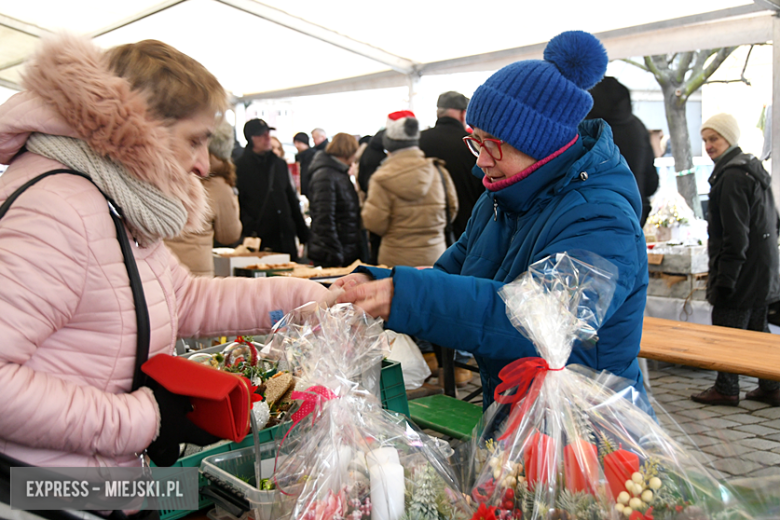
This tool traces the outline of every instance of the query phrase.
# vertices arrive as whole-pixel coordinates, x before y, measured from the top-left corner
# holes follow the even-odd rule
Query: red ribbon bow
[[[517,360],[505,366],[499,373],[499,377],[502,381],[496,388],[494,392],[494,400],[501,404],[510,404],[514,408],[524,397],[526,398],[518,412],[514,414],[506,431],[498,440],[504,440],[512,434],[519,426],[525,414],[538,395],[547,372],[563,370],[563,367],[558,369],[550,369],[546,360],[538,357],[525,357]],[[500,395],[504,392],[516,387],[516,392],[511,395]]]
[[[308,388],[305,392],[300,392],[294,391],[291,395],[292,399],[304,401],[296,412],[292,416],[293,424],[291,429],[316,409],[321,408],[324,403],[337,397],[334,393],[324,386],[317,385]]]

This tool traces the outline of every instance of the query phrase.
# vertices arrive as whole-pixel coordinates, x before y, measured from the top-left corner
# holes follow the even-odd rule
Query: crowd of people
[[[583,248],[613,262],[620,275],[595,348],[575,348],[569,361],[625,377],[641,399],[645,392],[637,358],[648,282],[648,260],[642,225],[654,187],[648,134],[632,115],[626,89],[605,77],[608,53],[594,35],[570,30],[551,39],[541,60],[522,60],[498,70],[468,98],[455,91],[438,96],[436,126],[422,131],[414,112],[391,112],[376,135],[359,139],[344,131],[329,137],[321,127],[293,137],[300,174],[300,194],[308,197],[311,225],[307,225],[279,138],[263,119],[250,119],[242,128],[247,145],[236,149],[234,131],[222,121],[228,98],[216,78],[200,64],[166,44],[150,40],[102,50],[86,39],[61,35],[46,40],[24,73],[25,90],[0,106],[0,161],[10,165],[0,179],[0,201],[12,201],[0,227],[0,390],[9,398],[0,402],[0,453],[32,465],[137,465],[143,451],[161,465],[177,460],[179,443],[214,440],[186,419],[189,403],[152,381],[137,377],[136,357],[171,352],[176,338],[259,333],[270,329],[272,312],[287,312],[306,302],[350,302],[386,322],[388,328],[475,358],[480,371],[485,407],[492,402],[502,368],[517,358],[536,355],[534,347],[510,322],[497,291],[544,257]],[[720,115],[701,127],[708,154],[716,161],[710,207],[710,296],[714,323],[765,331],[767,300],[780,297],[777,275],[777,220],[767,173],[737,146],[739,131],[732,119]],[[262,247],[299,259],[302,243],[305,258],[321,266],[347,266],[359,259],[382,267],[363,267],[336,282],[332,291],[315,282],[290,278],[214,278],[209,253],[215,243],[232,245],[244,237],[260,237]],[[694,398],[711,404],[738,403],[738,380],[722,374],[714,388]],[[778,385],[764,380],[751,397],[780,406]]]
[[[304,132],[295,133],[292,140],[296,149],[295,162],[300,181],[281,185],[281,173],[271,177],[268,172],[282,170],[283,148],[272,127],[260,118],[245,122],[243,131],[248,143],[236,157],[237,184],[243,235],[260,237],[262,248],[289,254],[294,261],[305,251],[303,260],[324,267],[346,267],[356,260],[383,265],[431,266],[464,230],[472,209],[483,190],[480,179],[472,174],[475,160],[462,140],[467,134],[465,116],[468,98],[458,92],[448,92],[441,95],[437,104],[438,119],[435,127],[421,132],[416,115],[409,110],[390,114],[377,135],[360,137],[340,131],[330,139],[322,128],[315,128],[310,136]],[[307,197],[310,222],[307,231],[300,225],[299,196]],[[273,185],[278,192],[285,190],[283,209],[265,200],[274,198]],[[266,222],[261,230],[257,222]]]

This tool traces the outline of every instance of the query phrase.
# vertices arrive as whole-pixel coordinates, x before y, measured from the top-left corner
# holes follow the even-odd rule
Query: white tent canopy
[[[153,38],[169,43],[203,63],[238,100],[264,99],[397,86],[412,86],[421,75],[493,70],[518,59],[540,57],[546,41],[563,30],[582,29],[597,34],[605,44],[612,59],[658,53],[771,41],[774,28],[773,6],[769,0],[657,0],[651,3],[619,0],[536,2],[517,0],[487,2],[398,0],[388,4],[350,0],[264,0],[135,0],[131,2],[115,0],[0,0],[0,85],[18,89],[20,68],[39,38],[51,32],[66,30],[91,36],[103,47]]]

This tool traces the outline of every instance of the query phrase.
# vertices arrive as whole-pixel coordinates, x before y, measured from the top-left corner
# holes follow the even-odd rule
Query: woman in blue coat
[[[582,121],[593,105],[589,90],[603,77],[608,60],[605,49],[595,37],[582,31],[569,31],[552,38],[545,50],[543,60],[518,61],[498,71],[477,89],[467,108],[467,123],[474,129],[473,136],[465,139],[477,158],[474,174],[480,176],[486,189],[474,208],[463,236],[438,259],[433,269],[420,270],[400,267],[390,270],[370,269],[350,275],[338,284],[347,290],[340,300],[355,303],[371,315],[384,317],[388,328],[422,338],[445,347],[473,352],[480,368],[485,408],[492,402],[500,368],[521,357],[538,356],[534,346],[511,325],[497,290],[515,279],[533,263],[555,253],[584,248],[611,261],[618,269],[617,287],[595,346],[586,349],[576,345],[568,362],[606,370],[630,380],[640,394],[644,394],[638,359],[648,276],[646,245],[639,221],[642,206],[636,181],[613,141],[610,127],[602,120]]]

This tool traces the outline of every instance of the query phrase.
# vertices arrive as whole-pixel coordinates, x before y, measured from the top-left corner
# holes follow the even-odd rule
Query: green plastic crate
[[[288,421],[266,429],[261,430],[258,434],[260,444],[265,444],[280,439],[287,431],[292,423]],[[255,446],[252,433],[250,431],[241,443],[231,442],[231,449],[227,451],[232,451],[243,448]]]
[[[227,442],[180,459],[172,467],[195,467],[200,468],[202,462],[205,458],[210,456],[233,451],[244,447],[253,446],[253,437],[249,433],[242,442],[238,443],[234,442]],[[264,429],[259,432],[260,444],[274,441],[277,432],[281,431],[283,436],[290,424],[289,422],[280,424],[270,428]],[[190,510],[181,510],[170,508],[172,509],[160,510],[160,516],[161,520],[174,520],[185,516],[191,512]],[[213,501],[209,498],[199,496],[198,510],[213,505]],[[199,474],[198,486],[199,490],[208,484],[208,480],[201,474]]]
[[[194,467],[199,468],[203,459],[209,456],[227,452],[231,450],[231,442],[226,442],[212,448],[181,458],[171,467]],[[190,510],[185,510],[175,509],[176,504],[170,504],[171,508],[159,511],[161,520],[172,520],[180,518],[190,513]],[[201,509],[212,504],[211,499],[199,497],[198,509]],[[198,487],[199,489],[208,483],[207,479],[201,474],[199,474],[198,481]]]
[[[396,361],[385,360],[382,363],[380,382],[380,388],[382,407],[388,410],[403,414],[408,418],[410,417],[409,406],[405,386],[401,364]]]

